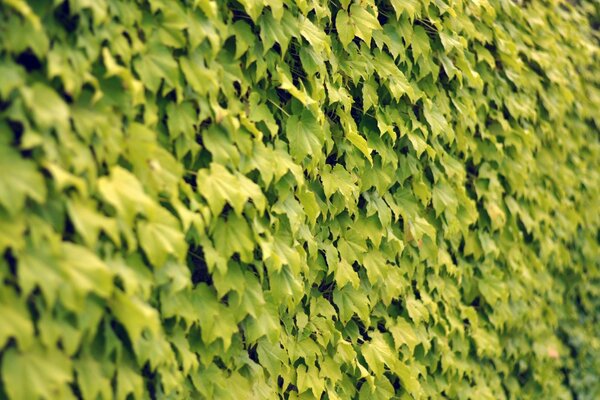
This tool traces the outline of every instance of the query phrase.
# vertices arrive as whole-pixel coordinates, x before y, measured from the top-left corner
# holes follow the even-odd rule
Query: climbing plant
[[[18,399],[251,399],[411,399],[596,399],[600,397],[600,142],[600,64],[598,26],[600,7],[596,1],[454,0],[193,0],[0,0],[0,398]]]

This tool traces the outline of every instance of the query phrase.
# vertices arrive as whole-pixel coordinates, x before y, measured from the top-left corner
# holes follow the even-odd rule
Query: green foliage
[[[597,3],[575,1],[445,0],[231,1],[1,0],[0,13],[0,398],[19,399],[264,398],[383,399],[396,398],[517,399],[600,398],[600,192],[600,64]]]

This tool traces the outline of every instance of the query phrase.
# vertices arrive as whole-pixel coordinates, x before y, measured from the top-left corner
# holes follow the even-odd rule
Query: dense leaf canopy
[[[0,398],[13,399],[261,399],[265,398],[370,399],[596,399],[600,398],[600,55],[598,2],[546,0],[235,0],[0,0]]]

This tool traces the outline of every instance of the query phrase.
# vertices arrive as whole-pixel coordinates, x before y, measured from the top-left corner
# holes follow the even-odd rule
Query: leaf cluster
[[[0,10],[0,399],[269,398],[302,399],[481,399],[598,398],[600,394],[600,252],[598,234],[600,226],[600,64],[597,4],[570,1],[452,0],[223,0],[2,0]]]

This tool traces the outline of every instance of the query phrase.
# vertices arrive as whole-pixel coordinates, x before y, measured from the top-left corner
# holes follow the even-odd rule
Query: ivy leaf
[[[396,350],[400,349],[401,345],[406,345],[412,354],[414,351],[415,346],[419,344],[420,342],[414,329],[412,325],[402,317],[398,317],[394,324],[388,328],[393,337],[395,345]]]
[[[326,247],[326,258],[329,269],[334,272],[335,279],[338,287],[343,287],[347,284],[351,284],[354,288],[358,288],[360,284],[360,278],[346,259],[339,259],[337,251],[334,246],[330,245]]]
[[[392,350],[382,334],[379,332],[374,332],[372,339],[361,347],[361,352],[371,370],[372,370],[376,377],[381,377],[384,372],[385,366],[393,364],[394,358]]]
[[[264,337],[267,341],[268,340],[274,344],[280,336],[281,329],[278,314],[274,307],[270,306],[271,302],[264,304],[257,309],[255,316],[246,320],[247,337],[251,343]],[[269,373],[273,371],[269,369]]]
[[[429,312],[421,301],[414,298],[411,294],[406,300],[406,307],[409,315],[415,324],[419,324],[424,321],[426,322],[429,318]]]
[[[263,10],[265,3],[263,0],[241,0],[241,3],[244,7],[248,15],[249,15],[253,22],[256,22],[258,18],[261,14]]]
[[[219,254],[226,258],[230,257],[237,252],[243,260],[250,261],[252,258],[252,254],[255,244],[251,232],[247,223],[243,217],[236,214],[231,214],[224,220],[218,220],[214,228],[212,233],[216,248]]]
[[[315,224],[318,217],[321,213],[321,207],[320,209],[315,193],[305,188],[298,190],[297,196],[300,201],[305,212],[311,224]]]
[[[0,346],[4,347],[9,338],[14,338],[18,343],[18,347],[22,350],[26,349],[30,347],[34,337],[34,331],[30,316],[25,304],[10,289],[6,289],[0,293],[0,313],[3,317],[3,322],[0,326]]]
[[[321,177],[324,192],[327,198],[331,197],[336,192],[341,193],[345,198],[352,199],[357,199],[358,197],[359,190],[355,183],[357,179],[354,175],[350,174],[342,165],[336,164],[330,171],[325,170],[321,173]]]
[[[359,396],[359,400],[372,400],[370,399],[382,400],[389,399],[394,397],[394,388],[391,384],[387,377],[383,376],[378,379],[375,379],[371,385],[369,381],[367,381],[367,384],[363,384],[360,389]]]
[[[110,379],[106,376],[102,369],[103,364],[95,360],[90,356],[85,356],[82,359],[75,361],[74,365],[77,376],[77,380],[78,384],[81,389],[84,398],[97,398],[98,396],[106,398],[110,397],[112,395],[112,391]]]
[[[350,6],[350,17],[355,27],[356,35],[365,41],[369,46],[370,44],[373,31],[382,29],[376,16],[370,13],[367,9],[360,5],[355,3]]]
[[[335,24],[339,39],[343,46],[347,47],[350,42],[354,39],[355,35],[355,29],[352,20],[348,14],[345,10],[339,10],[336,16]]]
[[[24,72],[23,68],[19,65],[15,63],[10,60],[3,60],[0,64],[0,76],[4,77],[0,83],[0,97],[6,99],[13,90],[21,87],[24,83]]]
[[[303,37],[318,51],[322,51],[326,54],[331,54],[330,40],[327,34],[313,23],[309,18],[301,17],[300,28],[300,32]]]
[[[290,268],[285,265],[280,271],[276,271],[269,274],[270,286],[270,290],[276,301],[281,302],[290,306],[298,302],[300,299],[303,289],[301,282],[298,277],[294,276]]]
[[[110,302],[110,308],[117,319],[123,324],[129,335],[130,339],[136,348],[144,330],[146,329],[155,335],[159,335],[160,327],[159,317],[156,309],[140,299],[134,296],[129,296],[122,292],[117,290]]]
[[[297,21],[288,17],[288,13],[284,13],[284,21],[277,21],[270,12],[265,12],[260,18],[259,24],[260,28],[260,37],[264,47],[263,52],[265,53],[272,48],[274,44],[278,44],[281,48],[282,57],[286,53],[291,39],[297,35],[295,31],[296,29]]]
[[[200,321],[202,339],[206,344],[210,344],[220,338],[223,342],[224,348],[227,350],[231,344],[232,337],[238,330],[236,322],[233,318],[233,313],[228,310],[225,306],[218,302],[211,288],[203,283],[196,286],[193,292],[194,304],[201,308],[205,311],[201,313],[194,313]]]
[[[157,206],[149,196],[144,191],[141,184],[137,178],[127,170],[117,166],[113,168],[109,177],[103,177],[98,180],[98,188],[103,197],[116,209],[119,216],[129,223],[132,224],[137,214],[145,214],[149,212]]]
[[[187,245],[183,234],[177,221],[171,216],[163,212],[163,217],[154,221],[142,221],[138,222],[138,229],[140,245],[148,257],[151,263],[157,268],[161,268],[165,263],[169,255],[171,255],[181,262],[187,250]]]
[[[430,100],[425,101],[424,114],[427,121],[431,128],[434,137],[442,134],[446,134],[449,138],[450,144],[454,139],[454,133],[450,129],[446,120],[439,110],[435,108]]]
[[[379,99],[377,91],[377,87],[375,84],[373,79],[364,82],[362,91],[363,97],[363,112],[365,112],[372,108],[378,109],[377,108],[379,105]]]
[[[40,172],[37,171],[36,165],[33,161],[22,159],[15,150],[0,143],[0,170],[5,171],[10,171],[10,173],[4,173],[0,174],[0,203],[12,216],[24,208],[25,198],[30,198],[39,203],[43,203],[47,196],[46,184]]]
[[[340,321],[345,324],[351,319],[354,314],[357,314],[362,321],[368,325],[369,325],[369,313],[370,301],[364,292],[359,289],[354,289],[351,285],[347,285],[342,288],[334,288],[333,297],[334,302],[338,308]]]
[[[4,211],[0,210],[0,252],[4,252],[9,248],[16,252],[20,251],[25,245],[25,239],[24,234],[26,227],[26,223],[25,218],[21,215],[17,215],[13,218],[10,218]]]
[[[297,379],[299,392],[303,392],[310,388],[315,398],[320,398],[323,393],[325,383],[319,376],[317,367],[310,367],[308,368],[304,365],[300,365],[297,370],[298,377]]]
[[[63,303],[74,310],[81,310],[84,306],[85,297],[89,294],[93,293],[101,297],[107,298],[113,290],[113,273],[103,261],[87,248],[70,243],[65,242],[61,244],[61,256],[58,260],[58,271],[43,271],[44,276],[50,280],[54,285],[58,285],[58,292]],[[36,268],[49,269],[45,266],[38,264],[39,260],[35,260],[34,265]],[[46,284],[41,284],[43,290]]]
[[[415,61],[421,56],[424,58],[428,57],[431,50],[429,39],[427,33],[423,27],[419,25],[415,26],[411,42],[411,46],[413,53],[413,57]]]
[[[497,203],[490,201],[485,201],[485,207],[486,211],[490,218],[492,223],[492,227],[495,229],[501,229],[505,225],[506,221],[506,216],[503,210],[499,207]]]
[[[142,376],[138,374],[136,370],[127,364],[120,364],[116,369],[116,398],[119,400],[127,400],[131,394],[134,399],[141,399],[144,393],[144,382]]]
[[[453,189],[448,183],[444,182],[440,182],[434,186],[432,193],[432,199],[433,205],[437,215],[439,216],[444,210],[448,209],[452,213],[456,213],[458,205],[458,201],[455,194]]]
[[[371,154],[372,150],[368,145],[367,141],[364,137],[360,135],[357,129],[356,123],[352,117],[351,117],[349,112],[343,111],[338,107],[338,115],[344,129],[344,135],[369,161],[371,163],[373,162]]]
[[[182,134],[190,139],[194,139],[196,119],[197,119],[196,112],[191,102],[184,102],[178,105],[174,103],[169,103],[167,106],[167,125],[171,134],[172,141]]]
[[[90,246],[94,246],[101,231],[107,234],[115,244],[120,245],[121,243],[117,221],[115,219],[104,216],[96,211],[97,205],[92,202],[86,202],[82,199],[77,198],[68,201],[67,206],[69,214],[77,231],[82,237],[85,243]]]
[[[377,65],[376,72],[381,78],[385,79],[391,93],[396,100],[399,100],[403,94],[407,94],[411,101],[415,102],[417,98],[415,91],[402,71],[398,67],[393,59],[388,54],[381,52],[377,52],[374,60],[376,67]]]
[[[319,155],[321,155],[324,142],[323,128],[318,123],[316,119],[311,112],[304,109],[300,115],[293,115],[287,120],[286,127],[286,134],[288,138],[291,154],[298,163],[302,163],[306,156],[311,155],[314,159],[318,160]]]
[[[279,343],[271,344],[267,339],[262,339],[258,341],[257,349],[257,353],[261,364],[267,366],[267,370],[270,375],[277,378],[281,373],[283,366],[287,366],[287,357],[284,349],[281,348]]]
[[[62,98],[50,87],[42,83],[36,82],[30,87],[25,87],[21,88],[23,97],[27,106],[31,111],[36,121],[42,128],[46,128],[54,126],[64,128],[68,127],[70,114],[69,108]]]
[[[133,165],[133,170],[135,174],[149,191],[160,192],[165,193],[170,196],[174,196],[177,189],[177,185],[182,175],[182,167],[171,153],[167,151],[156,142],[156,132],[148,128],[144,125],[136,123],[132,123],[128,128],[127,148],[130,161]]]
[[[172,56],[171,52],[166,47],[157,44],[153,44],[146,49],[146,53],[134,62],[134,66],[136,71],[147,88],[154,93],[157,92],[163,79],[170,89],[172,89],[178,86],[179,76],[179,69],[177,63]]]
[[[346,138],[358,149],[363,153],[368,160],[372,163],[371,151],[365,138],[360,135],[357,131],[351,130],[346,132]]]
[[[38,345],[22,353],[13,348],[9,348],[2,357],[2,374],[3,380],[6,384],[4,388],[11,399],[62,398],[72,392],[68,385],[72,380],[72,368],[69,358],[56,349],[43,349]]]
[[[391,363],[390,368],[400,379],[404,388],[405,388],[407,392],[412,394],[414,398],[418,398],[422,395],[423,391],[419,382],[417,372],[415,368],[411,368],[398,359],[394,359],[392,365]]]
[[[363,260],[363,263],[366,270],[368,279],[371,284],[375,285],[378,281],[384,277],[384,272],[387,270],[386,265],[386,260],[380,252],[371,251],[367,252]]]
[[[188,83],[195,92],[201,95],[206,95],[209,93],[216,93],[219,89],[219,79],[215,71],[206,67],[205,62],[201,56],[197,53],[193,53],[189,58],[183,57],[179,57],[179,63],[182,71]]]
[[[229,203],[233,208],[237,215],[241,215],[245,204],[249,199],[253,200],[254,204],[260,212],[263,212],[266,206],[266,200],[260,188],[252,181],[239,173],[233,174],[220,164],[215,163],[211,163],[210,168],[200,170],[197,175],[197,183],[199,192],[205,197],[212,212],[215,216],[220,214],[224,207],[225,203]]]
[[[279,87],[287,92],[302,103],[306,107],[316,104],[316,100],[311,97],[307,92],[302,82],[300,82],[300,90],[296,87],[292,79],[291,74],[282,67],[278,65],[276,68],[277,74],[276,76],[281,83]]]
[[[414,20],[415,16],[420,15],[421,3],[417,0],[391,0],[392,8],[393,6],[396,16],[397,21],[403,13],[406,13],[411,20]]]

